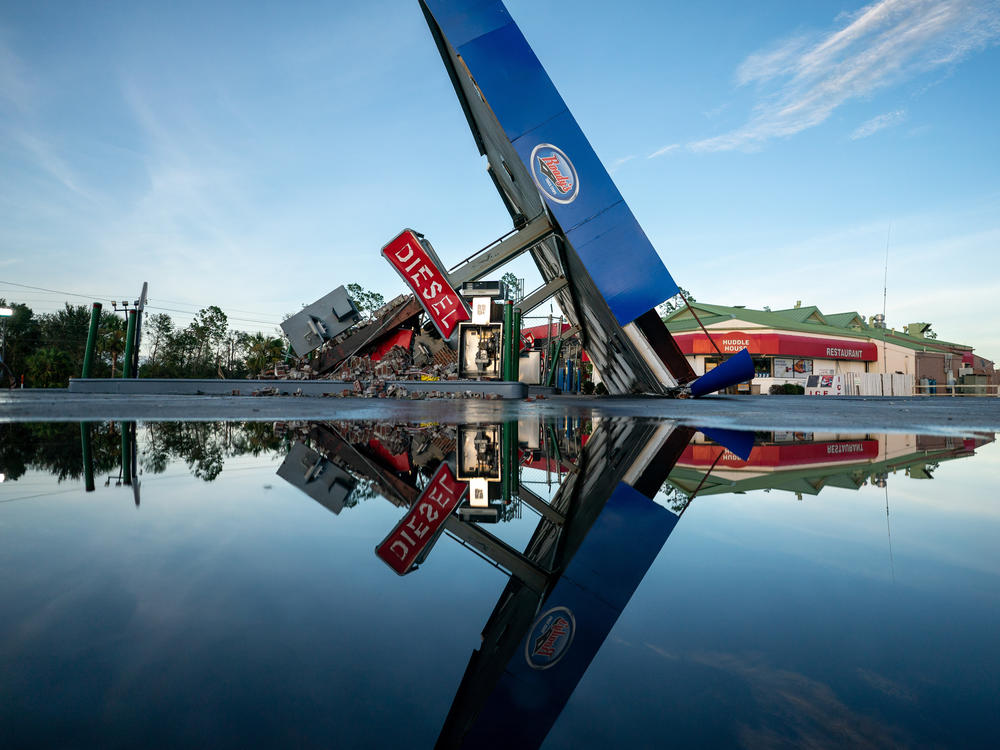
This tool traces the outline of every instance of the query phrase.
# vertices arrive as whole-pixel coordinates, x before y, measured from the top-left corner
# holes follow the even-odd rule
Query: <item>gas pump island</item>
[[[489,174],[513,221],[513,230],[451,269],[444,267],[427,238],[408,228],[384,246],[381,254],[396,270],[413,294],[392,303],[377,320],[357,330],[358,314],[342,286],[281,324],[298,356],[324,346],[319,363],[328,370],[377,344],[399,326],[425,315],[451,350],[458,349],[458,376],[466,382],[490,379],[518,380],[521,316],[552,298],[572,324],[567,334],[576,333],[611,395],[642,393],[698,397],[753,378],[754,369],[746,348],[704,376],[698,377],[657,314],[656,306],[679,293],[678,286],[635,218],[528,43],[502,3],[478,0],[420,0],[420,5]],[[501,284],[485,280],[511,259],[528,251],[545,282],[517,304],[496,302],[505,295]]]

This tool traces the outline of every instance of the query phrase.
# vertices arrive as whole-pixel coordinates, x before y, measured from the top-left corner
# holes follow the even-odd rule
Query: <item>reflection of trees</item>
[[[282,440],[275,436],[272,423],[148,423],[138,431],[137,440],[141,449],[139,464],[144,473],[161,474],[172,460],[184,460],[194,475],[206,481],[212,481],[221,474],[226,457],[278,452]],[[28,469],[46,472],[60,480],[82,478],[83,472],[80,425],[76,423],[14,423],[0,425],[0,472],[10,481],[19,479]],[[117,422],[91,423],[90,430],[95,474],[115,474],[120,470],[121,454],[121,424]]]
[[[29,469],[47,472],[60,480],[80,478],[83,474],[79,423],[19,423],[15,424],[0,424],[0,472],[9,480],[17,480]],[[92,447],[95,469],[98,474],[117,470],[120,463],[121,453],[120,429],[116,422],[92,426]]]
[[[664,499],[668,508],[678,514],[683,511],[690,499],[689,495],[666,480],[660,491],[664,495]]]
[[[275,436],[272,423],[203,422],[199,423],[151,423],[146,425],[143,437],[143,448],[140,463],[144,472],[154,474],[163,472],[171,459],[182,459],[195,476],[206,481],[213,481],[222,471],[225,458],[247,454],[257,456],[266,452],[275,452],[280,448],[281,439]]]

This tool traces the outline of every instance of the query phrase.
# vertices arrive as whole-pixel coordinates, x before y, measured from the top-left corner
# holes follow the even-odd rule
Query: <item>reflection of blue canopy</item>
[[[464,747],[507,747],[528,748],[540,746],[675,526],[679,518],[623,482],[618,485],[567,568],[545,602],[534,626],[528,631],[463,742]]]

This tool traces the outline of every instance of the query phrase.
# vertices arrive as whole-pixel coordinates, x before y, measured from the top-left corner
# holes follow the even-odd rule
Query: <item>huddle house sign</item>
[[[745,348],[751,351],[755,351],[755,344],[748,335],[740,333],[728,334],[721,339],[720,346],[723,352],[730,353],[737,353]]]

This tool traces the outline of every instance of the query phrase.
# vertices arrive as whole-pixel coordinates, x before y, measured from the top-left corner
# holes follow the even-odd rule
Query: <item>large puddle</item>
[[[994,493],[999,453],[992,434],[952,437],[867,433],[704,431],[663,420],[539,418],[495,424],[394,424],[363,422],[3,424],[0,432],[0,719],[4,746],[195,747],[696,747],[991,746],[1000,691],[1000,505]]]

